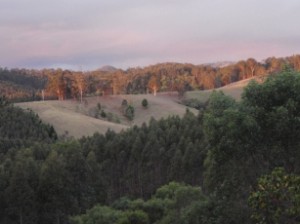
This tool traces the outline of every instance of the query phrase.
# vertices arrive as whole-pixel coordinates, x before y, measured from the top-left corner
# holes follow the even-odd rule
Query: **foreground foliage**
[[[113,203],[112,207],[100,206],[99,205],[94,207],[85,214],[71,218],[72,223],[77,224],[100,223],[104,223],[111,224],[115,223],[124,224],[146,224],[150,223],[165,224],[200,223],[202,220],[201,208],[206,207],[208,199],[204,195],[200,187],[194,187],[174,182],[172,182],[167,185],[160,187],[150,199],[146,201],[139,199],[135,200],[131,200],[127,198],[123,198]]]
[[[205,124],[205,131],[210,147],[206,161],[206,181],[205,185],[209,192],[217,194],[217,198],[226,198],[226,202],[231,208],[230,212],[237,211],[241,214],[238,218],[233,214],[231,215],[232,219],[223,221],[234,223],[244,223],[250,219],[250,211],[247,205],[247,199],[250,193],[250,189],[255,186],[257,178],[264,174],[270,173],[275,167],[282,167],[289,173],[300,174],[299,164],[300,156],[299,150],[300,138],[300,74],[289,69],[283,72],[273,77],[268,78],[262,85],[255,82],[250,83],[245,89],[241,103],[237,103],[232,99],[220,93],[216,93],[212,95],[204,120]]]
[[[249,199],[249,203],[253,211],[252,218],[256,221],[260,223],[300,223],[300,175],[288,174],[281,168],[275,168],[271,174],[262,176],[258,181],[257,190],[251,193]]]

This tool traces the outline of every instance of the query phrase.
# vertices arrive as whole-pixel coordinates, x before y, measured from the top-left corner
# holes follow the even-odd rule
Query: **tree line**
[[[180,97],[187,91],[192,90],[202,90],[216,88],[241,80],[253,77],[279,72],[286,63],[297,71],[300,71],[300,55],[294,55],[289,57],[281,58],[270,57],[263,61],[259,62],[252,58],[220,67],[213,64],[199,65],[172,63],[163,63],[141,68],[138,67],[125,70],[118,69],[110,70],[78,71],[58,69],[27,70],[25,69],[0,69],[0,94],[4,94],[15,101],[27,101],[47,99],[74,99],[82,101],[83,96],[98,95],[151,93],[155,95],[157,92],[172,91],[177,91]]]

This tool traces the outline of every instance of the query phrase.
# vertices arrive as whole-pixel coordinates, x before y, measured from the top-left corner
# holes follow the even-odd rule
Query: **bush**
[[[142,104],[143,107],[146,108],[148,107],[148,103],[147,99],[143,99],[141,104]]]
[[[104,110],[101,110],[100,116],[103,118],[105,118],[107,116]]]
[[[128,105],[128,103],[126,99],[123,99],[122,104],[121,103],[122,107],[127,107]]]

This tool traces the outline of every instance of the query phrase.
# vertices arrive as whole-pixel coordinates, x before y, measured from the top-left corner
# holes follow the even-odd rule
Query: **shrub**
[[[148,103],[147,99],[143,99],[141,104],[142,104],[143,107],[146,108],[148,107]]]
[[[107,116],[105,111],[103,110],[102,109],[100,115],[103,119],[104,118]]]
[[[123,99],[122,104],[121,103],[122,107],[127,107],[128,105],[128,103],[126,99]]]

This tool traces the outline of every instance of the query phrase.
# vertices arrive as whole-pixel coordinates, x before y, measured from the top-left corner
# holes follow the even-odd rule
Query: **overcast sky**
[[[12,68],[17,67],[29,68],[58,67],[73,69],[96,69],[106,64],[125,69],[129,67],[144,66],[162,62],[184,62],[197,64],[221,61],[235,61],[252,57],[259,60],[272,56],[282,57],[300,53],[300,0],[149,0],[5,0],[0,0],[0,66]]]

